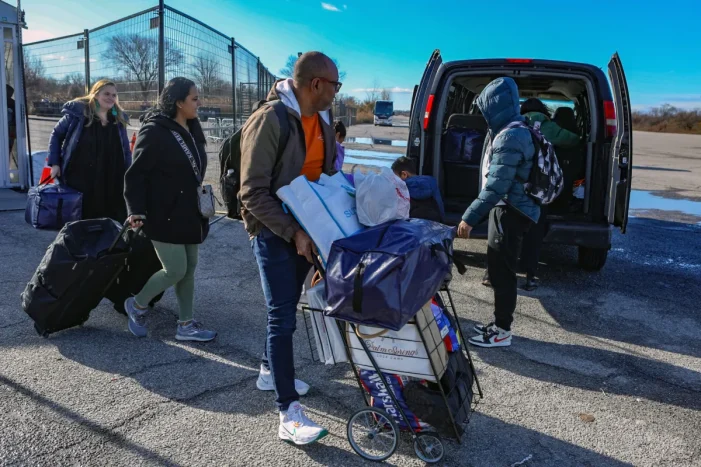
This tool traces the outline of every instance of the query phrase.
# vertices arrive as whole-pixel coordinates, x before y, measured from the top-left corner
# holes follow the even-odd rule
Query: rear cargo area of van
[[[488,140],[487,124],[475,102],[476,98],[488,83],[497,78],[508,74],[501,72],[491,72],[458,74],[445,85],[442,101],[435,116],[433,154],[441,156],[433,158],[431,170],[442,188],[447,215],[456,222],[478,195],[486,179],[486,161],[482,161],[482,153]],[[576,147],[555,147],[559,163],[562,168],[565,183],[562,193],[548,208],[548,218],[570,220],[586,219],[587,215],[585,207],[591,187],[587,180],[592,168],[592,131],[597,125],[596,112],[592,112],[592,84],[585,78],[553,73],[538,74],[522,72],[511,76],[517,83],[521,102],[529,98],[539,98],[548,108],[548,118],[562,128],[579,136],[580,140]]]

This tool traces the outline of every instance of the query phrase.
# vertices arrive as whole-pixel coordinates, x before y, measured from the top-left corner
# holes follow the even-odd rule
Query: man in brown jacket
[[[336,152],[335,137],[330,110],[335,96],[341,87],[336,66],[326,55],[318,52],[308,52],[300,57],[295,64],[293,79],[277,81],[268,96],[268,101],[281,100],[286,106],[289,125],[289,138],[281,157],[277,157],[281,123],[271,105],[264,105],[250,117],[243,128],[241,140],[241,186],[239,197],[242,207],[242,215],[260,271],[262,286],[268,309],[268,321],[266,346],[257,386],[260,390],[276,390],[276,404],[280,411],[279,438],[298,444],[309,444],[327,435],[327,431],[309,419],[297,400],[309,390],[308,384],[295,379],[293,352],[293,334],[296,328],[296,308],[315,249],[310,238],[291,214],[285,213],[275,192],[303,174],[311,181],[317,181],[322,173],[332,174]]]

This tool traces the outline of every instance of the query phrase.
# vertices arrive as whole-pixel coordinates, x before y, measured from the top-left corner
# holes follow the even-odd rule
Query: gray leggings
[[[141,291],[134,299],[139,307],[148,305],[153,298],[170,287],[174,285],[179,308],[180,321],[191,321],[193,317],[194,291],[194,275],[198,260],[198,253],[199,245],[195,244],[188,245],[174,244],[152,241],[157,255],[163,266],[161,270],[157,272],[150,278]]]

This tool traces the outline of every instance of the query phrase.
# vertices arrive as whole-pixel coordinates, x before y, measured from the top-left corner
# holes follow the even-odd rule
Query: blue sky
[[[585,62],[605,67],[613,52],[618,51],[622,58],[634,107],[643,108],[666,103],[689,108],[701,106],[701,0],[667,0],[663,2],[647,0],[589,0],[588,4],[571,0],[505,1],[429,0],[229,0],[166,0],[167,4],[196,18],[228,35],[256,54],[271,71],[277,73],[289,55],[299,51],[320,50],[337,59],[347,74],[342,91],[362,98],[375,84],[394,89],[395,109],[408,108],[413,87],[419,81],[428,58],[435,47],[442,51],[445,60],[499,57],[545,58]],[[23,0],[29,29],[25,34],[25,42],[61,36],[92,28],[156,5],[158,0],[53,0]]]

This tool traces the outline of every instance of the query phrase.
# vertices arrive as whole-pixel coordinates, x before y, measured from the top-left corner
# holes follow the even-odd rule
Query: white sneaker
[[[493,324],[487,327],[483,333],[469,339],[468,342],[473,345],[483,347],[492,347],[511,346],[512,335],[511,332],[502,329]]]
[[[263,365],[261,365],[259,376],[257,380],[256,385],[259,390],[266,391],[271,391],[275,390],[274,382],[271,374],[270,370],[265,369]],[[300,396],[306,395],[311,387],[308,384],[300,380],[295,379],[295,388],[297,392]]]
[[[328,431],[307,418],[305,414],[304,409],[298,401],[294,401],[289,407],[286,412],[280,412],[280,423],[278,433],[281,440],[299,445],[304,445],[312,443],[319,440],[328,435]]]

